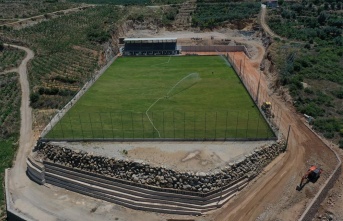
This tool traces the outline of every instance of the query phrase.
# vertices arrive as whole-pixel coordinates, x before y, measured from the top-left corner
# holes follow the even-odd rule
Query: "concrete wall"
[[[180,198],[182,195],[175,193],[168,193],[156,191],[130,185],[115,182],[111,182],[105,177],[92,177],[79,170],[72,170],[69,168],[49,163],[45,164],[46,170],[46,182],[76,192],[121,205],[134,209],[165,213],[196,215],[215,209],[221,206],[247,183],[249,179],[243,179],[235,184],[229,189],[227,191],[223,191],[220,195],[214,195],[203,200],[197,200],[193,197],[189,196],[189,200],[185,197]]]
[[[5,172],[5,188],[6,202],[7,220],[10,221],[32,221],[32,219],[24,215],[19,213],[19,212],[12,208],[12,204],[9,189],[9,182],[8,178],[10,170],[11,169],[6,169]]]
[[[326,197],[329,191],[334,185],[341,173],[342,167],[342,163],[340,157],[330,146],[326,144],[327,148],[329,148],[335,155],[337,159],[337,165],[334,171],[326,181],[325,183],[318,192],[314,198],[303,213],[301,217],[300,216],[299,221],[312,221],[317,213],[321,204]],[[308,128],[314,133],[318,136],[309,126]]]
[[[251,57],[246,48],[244,45],[231,46],[225,45],[213,45],[211,46],[181,46],[181,50],[186,53],[189,52],[227,52],[243,52],[249,57]]]

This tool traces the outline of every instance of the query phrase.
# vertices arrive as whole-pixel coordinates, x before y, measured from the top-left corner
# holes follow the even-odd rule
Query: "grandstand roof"
[[[148,42],[152,43],[157,42],[176,42],[177,40],[177,38],[126,38],[125,37],[124,42],[144,42],[148,43]]]

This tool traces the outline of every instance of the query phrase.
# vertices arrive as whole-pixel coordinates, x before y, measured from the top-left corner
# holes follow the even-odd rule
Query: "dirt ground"
[[[287,151],[270,165],[265,170],[261,176],[233,200],[227,204],[226,208],[222,210],[215,215],[215,220],[297,220],[307,205],[332,172],[337,162],[334,155],[325,145],[304,123],[303,118],[296,113],[292,105],[288,103],[284,103],[280,96],[269,91],[267,77],[256,69],[259,64],[246,58],[245,53],[235,53],[230,55],[234,60],[238,67],[242,62],[242,76],[249,83],[249,87],[254,95],[259,94],[259,102],[268,101],[272,102],[274,114],[281,111],[281,115],[279,121],[280,132],[286,135],[290,125],[291,127],[289,142]],[[302,191],[296,191],[295,187],[299,184],[301,177],[311,165],[316,165],[322,168],[326,171],[315,184],[310,183],[304,187]],[[259,93],[258,90],[258,82],[260,82]]]
[[[259,65],[264,53],[261,41],[257,36],[250,36],[246,37],[237,32],[228,30],[218,30],[210,33],[197,33],[185,32],[165,33],[158,32],[159,36],[177,36],[184,39],[184,43],[191,41],[196,45],[198,43],[190,39],[195,36],[210,41],[212,36],[219,39],[231,38],[231,42],[238,41],[246,43],[252,56],[251,61],[242,53],[230,53],[237,66],[242,68],[242,76],[248,83],[248,87],[253,93],[253,97],[258,97],[259,103],[267,100],[272,102],[275,119],[275,124],[279,126],[282,134],[286,135],[291,124],[290,137],[287,151],[266,167],[260,175],[222,208],[200,217],[191,217],[160,214],[137,211],[77,194],[51,185],[40,186],[29,180],[25,174],[25,160],[33,142],[31,134],[30,122],[22,124],[23,134],[27,134],[21,138],[20,149],[17,156],[15,167],[11,170],[10,189],[15,207],[24,213],[47,220],[69,220],[79,220],[81,214],[83,220],[137,220],[137,216],[142,220],[218,220],[297,220],[307,205],[331,173],[337,162],[333,154],[325,145],[304,123],[302,116],[298,115],[290,103],[284,102],[281,96],[269,90],[268,76],[259,72]],[[333,215],[329,211],[333,211],[335,220],[342,220],[342,178],[340,178],[322,206],[319,216]],[[313,163],[325,171],[316,183],[309,183],[299,192],[294,189],[300,181],[301,177]],[[134,157],[144,151],[139,149],[128,153]],[[26,110],[28,106],[26,102],[22,113],[31,113]],[[196,155],[196,151],[192,151],[193,155],[189,155],[189,159]],[[151,37],[155,35],[147,35],[133,37]],[[153,155],[154,151],[147,151],[147,155]],[[183,154],[181,159],[187,159],[187,155]],[[28,102],[28,95],[24,96]]]
[[[145,162],[153,166],[162,166],[166,168],[180,171],[207,172],[226,166],[229,163],[239,159],[244,156],[252,152],[257,148],[265,145],[274,143],[274,141],[217,141],[213,142],[208,141],[204,142],[119,142],[108,142],[104,143],[90,142],[84,143],[74,142],[70,143],[62,142],[57,142],[53,144],[70,148],[74,150],[81,150],[98,155],[117,158],[115,159],[126,159],[141,162]]]
[[[325,199],[323,201],[320,208],[315,217],[313,220],[318,221],[330,220],[335,221],[342,221],[343,219],[343,173],[342,171],[338,179],[335,183],[333,187],[329,192]],[[336,145],[335,149],[339,154],[341,158],[342,160],[343,158],[343,151],[338,149]]]

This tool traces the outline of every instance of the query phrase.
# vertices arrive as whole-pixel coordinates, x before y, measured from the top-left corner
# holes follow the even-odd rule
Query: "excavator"
[[[300,184],[296,187],[296,190],[300,191],[308,182],[313,182],[313,183],[317,181],[321,174],[323,170],[322,169],[317,167],[313,165],[308,169],[308,170],[306,174],[302,177]],[[303,181],[307,180],[306,181],[306,182]]]

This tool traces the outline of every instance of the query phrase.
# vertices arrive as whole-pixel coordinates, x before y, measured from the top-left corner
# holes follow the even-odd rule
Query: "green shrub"
[[[96,42],[101,44],[102,43],[106,42],[111,37],[110,34],[105,31],[102,30],[94,26],[93,27],[89,29],[87,35],[87,39],[90,41]]]
[[[343,140],[342,138],[339,142],[339,148],[343,149]]]
[[[338,90],[333,91],[333,93],[337,98],[342,99],[343,99],[343,87]]]
[[[325,132],[324,135],[325,138],[330,139],[334,138],[334,133],[332,132]]]
[[[314,102],[310,102],[299,106],[299,109],[301,113],[309,115],[314,117],[323,116],[325,112],[324,110],[315,103]]]
[[[327,138],[333,138],[333,136],[331,137],[331,133],[337,132],[340,131],[340,123],[337,119],[333,118],[324,118],[322,119],[316,119],[314,122],[314,128],[319,131],[324,133],[324,137],[326,135],[329,137]]]
[[[30,98],[31,106],[34,102],[35,104],[39,99],[39,94],[38,93],[34,93],[34,92],[30,94]]]

